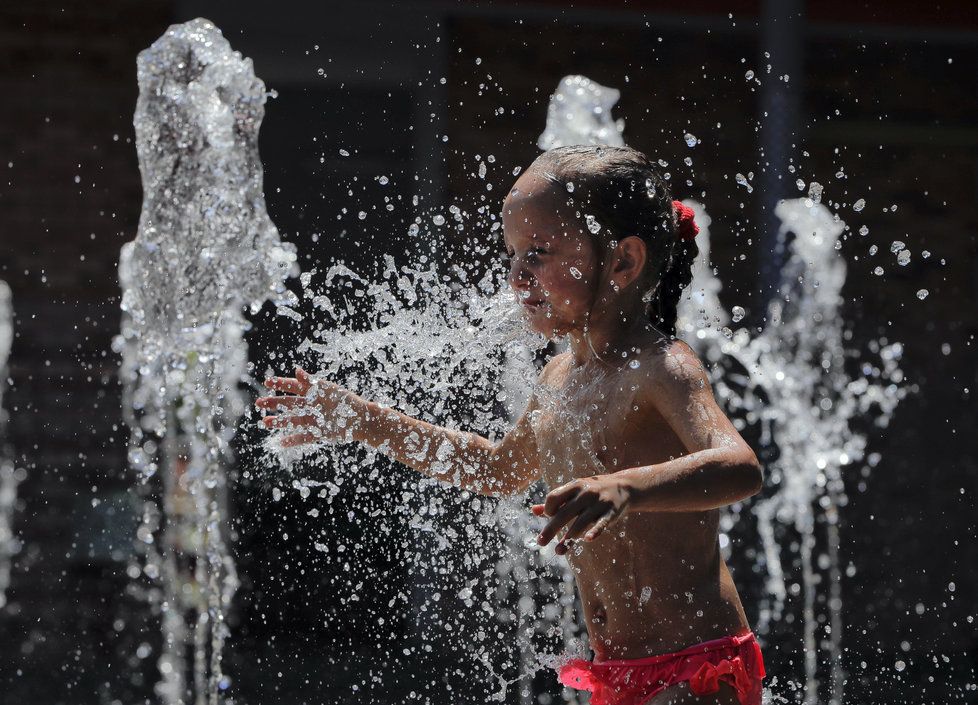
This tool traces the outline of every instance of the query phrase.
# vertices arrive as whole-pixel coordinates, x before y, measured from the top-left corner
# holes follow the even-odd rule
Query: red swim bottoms
[[[734,688],[741,705],[761,705],[762,679],[765,673],[760,647],[753,633],[748,631],[742,635],[722,638],[698,644],[674,653],[639,659],[592,662],[580,659],[571,660],[559,668],[559,681],[566,686],[591,692],[591,705],[642,705],[668,687],[687,681],[690,689],[696,696],[717,693],[721,680]]]

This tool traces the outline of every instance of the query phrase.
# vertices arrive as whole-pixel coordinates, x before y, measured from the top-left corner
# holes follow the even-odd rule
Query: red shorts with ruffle
[[[559,668],[559,681],[566,686],[591,692],[591,705],[642,705],[668,687],[687,681],[690,689],[696,696],[717,693],[721,681],[734,687],[741,705],[761,705],[762,679],[765,673],[760,647],[753,633],[749,631],[741,635],[721,638],[692,646],[678,652],[639,659],[592,662],[575,658]]]

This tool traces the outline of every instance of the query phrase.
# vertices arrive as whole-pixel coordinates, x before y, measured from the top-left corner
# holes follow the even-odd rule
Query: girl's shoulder
[[[700,387],[707,378],[706,371],[699,357],[688,344],[677,338],[659,337],[643,350],[641,369],[645,368],[644,378],[649,389],[661,389],[665,387],[688,386]]]
[[[538,379],[539,383],[546,383],[556,378],[565,373],[572,365],[572,356],[570,351],[565,351],[554,356],[546,363],[541,372]]]

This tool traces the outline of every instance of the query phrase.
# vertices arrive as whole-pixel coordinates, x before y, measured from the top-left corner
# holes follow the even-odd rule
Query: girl
[[[763,481],[755,455],[717,405],[703,367],[692,349],[674,337],[677,305],[697,252],[691,211],[672,200],[666,183],[646,156],[631,148],[581,146],[554,149],[541,155],[516,183],[502,206],[504,238],[510,261],[509,283],[519,295],[530,327],[552,338],[566,337],[570,349],[545,365],[524,414],[501,442],[433,425],[379,405],[297,369],[295,377],[269,378],[266,387],[286,395],[258,398],[257,407],[280,412],[263,418],[267,428],[290,429],[283,443],[293,446],[329,438],[361,441],[426,475],[444,478],[444,458],[455,465],[457,485],[486,494],[517,494],[542,477],[553,490],[531,511],[549,520],[537,539],[542,546],[556,539],[555,552],[568,557],[576,577],[595,661],[572,660],[560,668],[559,679],[566,685],[591,691],[593,705],[685,703],[760,705],[764,664],[718,544],[718,508],[756,494]]]

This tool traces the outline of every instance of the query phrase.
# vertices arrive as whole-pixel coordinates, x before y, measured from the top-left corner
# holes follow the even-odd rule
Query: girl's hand
[[[365,402],[353,393],[329,381],[314,378],[301,368],[296,367],[296,377],[270,377],[265,382],[265,387],[286,394],[281,396],[259,397],[254,404],[258,409],[278,411],[282,414],[265,416],[262,420],[267,429],[283,429],[290,432],[282,440],[282,446],[294,446],[323,441],[338,441],[347,440],[349,431],[353,430],[365,412]]]
[[[614,474],[605,474],[575,480],[555,489],[548,494],[543,504],[532,505],[531,510],[535,515],[550,517],[549,521],[537,538],[539,545],[547,545],[564,527],[569,525],[555,547],[555,553],[563,556],[569,549],[569,542],[583,535],[584,541],[593,541],[620,517],[626,511],[631,495],[631,490],[625,479]]]

